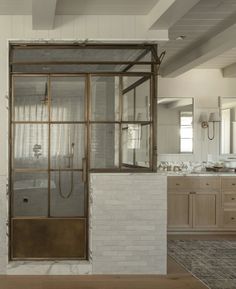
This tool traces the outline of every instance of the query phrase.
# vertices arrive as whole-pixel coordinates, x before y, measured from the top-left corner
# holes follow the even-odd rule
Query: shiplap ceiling
[[[166,56],[163,62],[163,66],[167,66],[177,58],[184,58],[189,52],[209,39],[213,36],[225,29],[236,22],[236,0],[201,0],[187,13],[169,29],[169,35],[170,41],[159,44],[159,52],[166,50]],[[199,68],[222,68],[236,61],[236,49],[230,49],[222,54],[218,55],[212,59],[197,66]],[[185,36],[184,40],[176,40],[177,36]],[[235,38],[235,35],[231,36]]]
[[[82,15],[86,14],[91,15],[107,15],[144,15],[148,13],[159,0],[95,0],[57,0],[56,14],[61,15]],[[0,0],[0,15],[28,15],[32,14],[32,0]],[[38,0],[39,3],[42,0]]]
[[[57,4],[56,14],[68,14],[66,15],[82,14],[99,15],[97,14],[122,15],[146,15],[153,7],[157,2],[157,0],[98,0],[59,0]]]
[[[188,48],[189,45],[194,44],[202,38],[211,34],[215,30],[228,25],[231,21],[231,17],[236,13],[236,0],[201,0],[198,4],[194,6],[191,10],[169,29],[169,35],[170,41],[166,43],[160,45],[160,49],[165,49],[168,53],[168,57],[164,60],[165,62],[185,48]],[[176,41],[176,38],[182,35],[187,37],[182,41]]]
[[[142,15],[145,17],[142,24],[146,32],[154,33],[158,30],[166,29],[169,33],[169,41],[159,43],[159,53],[166,50],[166,55],[162,64],[161,71],[162,76],[167,77],[175,77],[193,68],[215,68],[224,70],[224,68],[230,66],[230,70],[227,70],[227,76],[229,76],[233,68],[232,64],[236,63],[236,5],[236,0],[127,0],[25,0],[0,0],[0,15],[33,15],[33,29],[53,29],[54,15]],[[175,40],[180,36],[184,36],[184,40]],[[235,65],[235,71],[232,75],[236,76],[236,64]],[[122,16],[119,21],[122,22]]]
[[[234,48],[204,63],[197,67],[197,68],[204,69],[221,69],[226,67],[230,65],[235,62],[236,62],[236,48]]]

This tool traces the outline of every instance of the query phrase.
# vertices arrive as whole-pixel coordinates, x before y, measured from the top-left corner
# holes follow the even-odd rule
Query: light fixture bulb
[[[180,35],[176,37],[176,40],[184,40],[186,37],[186,35]]]

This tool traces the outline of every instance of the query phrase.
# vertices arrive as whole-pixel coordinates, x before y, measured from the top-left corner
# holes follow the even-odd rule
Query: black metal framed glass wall
[[[10,207],[11,230],[10,237],[10,258],[15,260],[42,259],[88,259],[88,189],[90,172],[148,172],[155,171],[156,165],[156,93],[157,73],[159,62],[156,45],[150,44],[117,45],[107,44],[88,44],[84,46],[73,44],[27,44],[15,43],[10,46],[10,88],[11,92],[10,105]]]

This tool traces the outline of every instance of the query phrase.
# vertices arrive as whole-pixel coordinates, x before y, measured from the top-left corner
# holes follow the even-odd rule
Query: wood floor
[[[0,276],[0,289],[83,289],[157,289],[206,289],[207,287],[185,270],[171,258],[168,257],[168,276],[142,275],[95,275],[73,276]],[[219,240],[223,239],[230,240],[236,240],[236,235],[181,235],[171,235],[168,239],[188,239],[211,240]]]
[[[199,281],[192,276],[173,260],[169,256],[168,261],[168,276],[142,275],[100,275],[68,276],[0,276],[0,289],[83,289],[155,289],[203,289],[207,288]]]
[[[75,276],[16,276],[0,277],[0,288],[3,289],[81,289],[145,289],[203,289],[207,288],[196,279],[186,272],[180,273],[170,274],[167,276],[158,276],[136,275],[138,276],[130,275],[111,275]]]

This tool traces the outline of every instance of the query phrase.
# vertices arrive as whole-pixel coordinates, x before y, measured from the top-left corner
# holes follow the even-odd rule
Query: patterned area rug
[[[236,241],[223,241],[225,240],[215,241],[183,240],[169,240],[168,243],[168,255],[174,259],[192,274],[206,284],[209,288],[214,289],[236,289]]]

